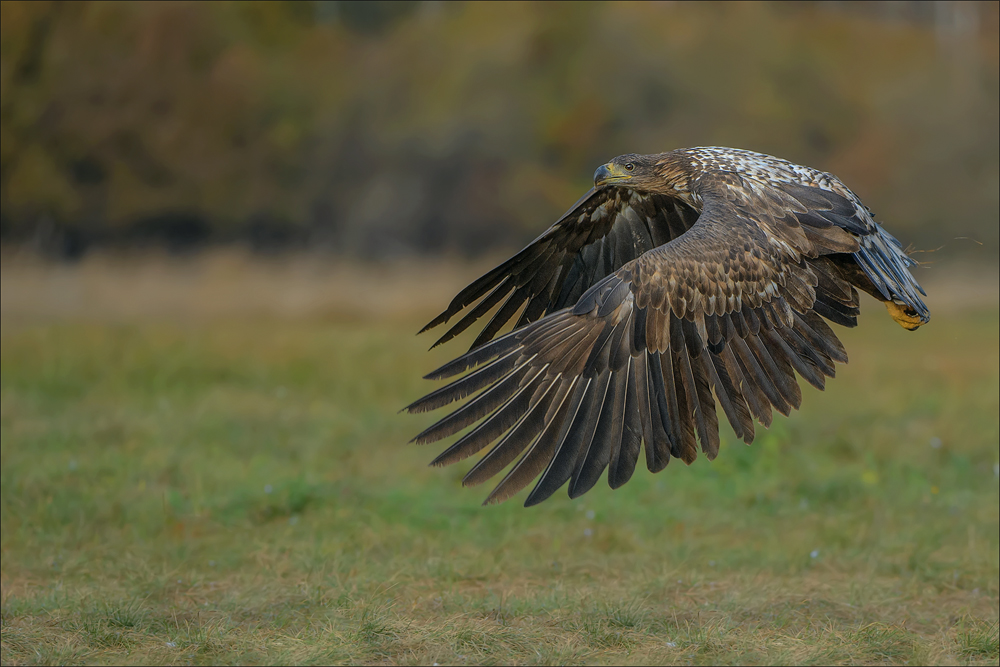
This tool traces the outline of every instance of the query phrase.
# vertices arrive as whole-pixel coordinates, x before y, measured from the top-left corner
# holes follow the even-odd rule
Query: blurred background
[[[432,256],[472,257],[510,251],[534,237],[590,187],[594,168],[617,154],[719,144],[761,151],[838,174],[906,245],[952,257],[996,260],[998,245],[998,61],[998,3],[909,2],[481,4],[433,2],[131,3],[4,2],[1,9],[0,236],[5,247],[27,248],[50,258],[75,259],[103,249],[162,249],[173,252],[233,245],[264,253],[320,249],[336,256],[378,260]]]
[[[0,582],[4,663],[406,664],[543,663],[671,664],[996,663],[998,593],[1000,136],[1000,5],[995,2],[604,3],[298,2],[4,2],[0,6]],[[723,454],[653,476],[643,470],[617,492],[602,484],[574,502],[561,493],[537,508],[479,507],[486,490],[460,488],[467,464],[429,469],[435,451],[404,444],[441,414],[399,415],[399,409],[436,386],[420,377],[465,349],[476,331],[427,353],[434,337],[412,336],[468,282],[534,238],[591,187],[595,168],[617,155],[715,144],[761,151],[839,175],[913,253],[934,319],[915,333],[904,332],[867,296],[858,329],[837,329],[851,357],[822,395],[805,385],[802,411],[779,418],[746,449],[723,424]]]

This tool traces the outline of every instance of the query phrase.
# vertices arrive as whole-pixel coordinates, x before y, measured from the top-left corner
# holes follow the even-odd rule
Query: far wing
[[[647,251],[683,234],[698,219],[695,210],[678,200],[659,195],[647,195],[620,188],[609,187],[591,190],[545,232],[515,256],[476,280],[457,295],[447,309],[422,329],[421,333],[444,323],[467,308],[466,314],[435,342],[436,346],[455,337],[496,307],[500,306],[473,343],[472,349],[494,338],[507,323],[520,313],[513,328],[532,322],[546,314],[573,304],[591,286]]]

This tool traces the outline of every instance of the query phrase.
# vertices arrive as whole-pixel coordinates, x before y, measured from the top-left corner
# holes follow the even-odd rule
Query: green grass
[[[576,502],[559,495],[527,511],[517,498],[500,506],[480,507],[488,489],[459,486],[467,465],[437,470],[426,465],[440,449],[405,444],[436,415],[403,416],[397,410],[434,386],[419,377],[460,349],[424,351],[430,340],[411,336],[417,322],[205,323],[173,326],[89,324],[3,325],[0,433],[2,437],[2,663],[697,663],[998,663],[998,314],[996,308],[940,317],[915,334],[903,331],[868,302],[860,330],[842,332],[851,359],[823,394],[805,387],[803,411],[777,421],[747,449],[727,430],[716,462],[674,463],[657,476],[640,469],[626,487],[613,492],[603,483]]]

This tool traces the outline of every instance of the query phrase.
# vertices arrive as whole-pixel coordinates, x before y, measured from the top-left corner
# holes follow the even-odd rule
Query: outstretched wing
[[[697,441],[710,459],[719,452],[717,400],[737,435],[749,444],[754,438],[754,419],[767,426],[772,420],[772,407],[786,415],[802,401],[796,373],[821,390],[837,362],[846,363],[846,352],[822,316],[853,326],[857,312],[857,294],[830,255],[859,252],[860,244],[848,220],[838,220],[839,196],[808,187],[794,193],[746,180],[735,174],[715,172],[702,176],[693,190],[703,203],[701,215],[687,232],[645,253],[595,283],[572,305],[483,345],[426,376],[432,379],[448,378],[475,367],[472,372],[408,406],[410,413],[431,410],[479,393],[415,438],[418,443],[435,442],[480,422],[433,461],[438,465],[454,463],[497,443],[466,475],[465,485],[480,484],[520,458],[486,500],[501,502],[541,476],[525,505],[539,503],[568,481],[571,498],[590,490],[607,467],[609,484],[615,489],[631,477],[644,441],[647,467],[654,472],[665,467],[673,455],[690,463],[696,457]],[[499,280],[486,275],[483,284]]]
[[[698,216],[695,210],[681,201],[660,195],[650,195],[619,188],[608,187],[591,190],[543,234],[516,255],[470,284],[455,297],[446,310],[424,327],[420,333],[444,323],[468,307],[468,312],[435,342],[436,346],[458,335],[496,306],[502,304],[472,344],[473,349],[494,338],[504,326],[520,312],[515,328],[537,320],[545,314],[574,304],[585,291],[598,281],[649,250],[679,236],[693,225]]]

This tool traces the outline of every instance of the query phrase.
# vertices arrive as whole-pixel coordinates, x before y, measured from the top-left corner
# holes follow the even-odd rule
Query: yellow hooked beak
[[[622,166],[614,163],[608,163],[601,166],[595,171],[594,178],[595,187],[607,185],[613,185],[623,183],[632,178],[632,175],[625,171]]]

